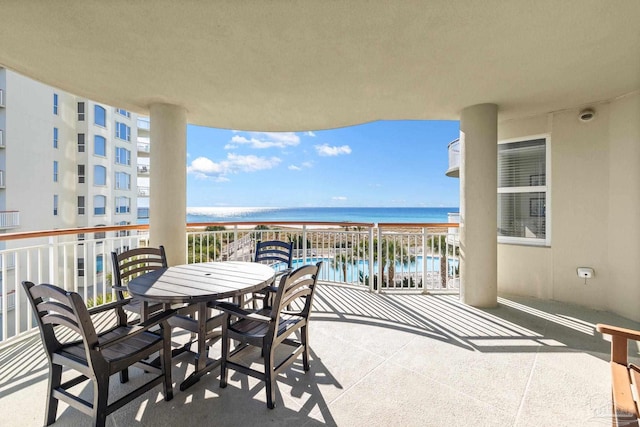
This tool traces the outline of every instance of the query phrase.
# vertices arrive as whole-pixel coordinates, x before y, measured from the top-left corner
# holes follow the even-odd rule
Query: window
[[[85,213],[85,197],[83,196],[78,196],[77,199],[78,216],[79,215],[84,215]]]
[[[53,95],[53,113],[54,115],[58,115],[58,95],[59,94],[55,93]]]
[[[130,136],[131,138],[130,131],[131,133],[130,127],[123,123],[117,122],[116,123],[116,135],[115,133],[116,138],[118,138],[126,141],[130,141]]]
[[[115,175],[115,188],[118,189],[125,190],[129,190],[130,188],[130,174],[129,174],[122,172],[116,172]]]
[[[94,196],[94,215],[105,215],[106,213],[106,196],[99,195],[95,195],[97,196]]]
[[[126,117],[130,118],[130,112],[124,109],[115,109],[116,113]]]
[[[116,232],[115,236],[118,237],[126,237],[130,236],[130,230],[121,230],[117,232]],[[125,221],[118,222],[118,225],[130,225],[130,222],[126,221]]]
[[[548,213],[548,198],[549,190],[547,182],[549,164],[547,157],[549,151],[547,147],[549,140],[545,137],[500,143],[498,147],[498,239],[500,243],[549,244],[550,240],[546,229]]]
[[[53,161],[53,182],[58,182],[58,161]]]
[[[78,121],[85,121],[85,103],[83,102],[78,102],[77,105],[77,117]]]
[[[115,155],[116,162],[117,164],[126,165],[130,165],[130,161],[131,155],[130,151],[124,148],[120,147],[116,147],[115,150],[116,150]]]
[[[53,194],[53,215],[56,216],[58,215],[58,195]]]
[[[98,186],[102,186],[106,185],[106,167],[98,165],[94,165],[94,185]]]
[[[81,184],[85,183],[85,165],[81,164],[77,166],[78,183],[82,183]]]
[[[84,233],[81,233],[77,234],[77,240],[80,241],[84,241],[85,239],[85,235]]]
[[[85,152],[85,134],[83,133],[78,133],[77,136],[77,138],[78,152]]]
[[[78,277],[84,277],[85,271],[85,267],[84,258],[78,258],[77,263],[77,267]]]
[[[103,256],[104,255],[100,254],[96,256],[96,273],[99,274],[103,273],[104,268],[103,264],[104,264],[103,260]]]
[[[53,146],[54,148],[58,148],[58,132],[59,132],[57,127],[54,127],[53,130]]]
[[[106,140],[103,136],[95,135],[94,140],[94,155],[103,156],[101,157],[106,157]]]
[[[130,213],[130,198],[126,197],[116,197],[115,202],[115,210],[116,214],[121,214]]]
[[[106,127],[106,110],[102,107],[98,105],[94,105],[94,123],[99,126],[104,127]]]

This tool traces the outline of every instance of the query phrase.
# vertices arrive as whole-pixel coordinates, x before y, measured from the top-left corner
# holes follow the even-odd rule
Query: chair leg
[[[221,346],[222,344],[221,354],[220,377],[220,388],[224,388],[227,386],[228,378],[227,360],[229,356],[229,352],[230,340],[227,334],[226,325],[226,320],[223,324],[223,332]]]
[[[168,325],[161,325],[165,345],[160,349],[159,354],[162,366],[161,366],[164,378],[163,385],[164,400],[169,401],[173,399],[172,376],[172,368],[171,329]]]
[[[267,396],[267,407],[270,409],[274,409],[275,405],[275,385],[274,360],[274,349],[270,346],[266,347],[268,348],[264,348],[264,362],[265,384]]]
[[[47,400],[45,416],[45,425],[48,426],[54,423],[56,419],[58,404],[59,400],[53,397],[53,391],[61,385],[62,366],[55,364],[50,364],[49,377],[48,399]]]
[[[108,404],[109,379],[108,375],[94,378],[93,414],[93,427],[104,427],[106,423]]]
[[[120,371],[120,382],[123,383],[123,384],[128,382],[129,380],[129,375],[128,368],[123,369],[125,370]]]
[[[301,329],[301,342],[304,346],[303,357],[303,365],[304,371],[309,371],[310,367],[309,362],[309,341],[308,326],[303,326]]]

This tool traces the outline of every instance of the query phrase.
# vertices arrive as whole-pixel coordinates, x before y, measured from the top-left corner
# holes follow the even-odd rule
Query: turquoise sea
[[[219,221],[232,222],[288,221],[298,221],[302,222],[313,221],[330,222],[403,223],[446,223],[448,219],[448,214],[460,212],[458,207],[404,207],[400,208],[392,207],[324,207],[282,208],[260,207],[192,207],[187,209],[187,222],[215,222]]]

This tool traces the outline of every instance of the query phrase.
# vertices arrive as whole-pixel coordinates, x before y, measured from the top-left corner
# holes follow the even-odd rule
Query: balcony
[[[138,186],[137,189],[137,193],[138,197],[149,197],[150,195],[150,187],[146,186]]]
[[[137,120],[137,128],[140,130],[150,131],[150,122],[149,118],[143,118],[139,117]]]
[[[142,165],[138,164],[140,165],[137,165],[137,171],[138,175],[142,175],[145,176],[150,174],[150,167],[148,164]]]
[[[5,185],[5,183],[4,170],[0,170],[0,189],[2,189],[6,188]]]
[[[150,142],[149,138],[142,137],[138,137],[137,140],[137,146],[138,156],[143,157],[148,157],[150,153]]]
[[[459,177],[460,157],[460,140],[456,140],[449,143],[448,148],[448,153],[449,165],[447,171],[445,172],[446,176],[453,177]]]
[[[4,132],[1,128],[0,130],[0,148],[5,148],[4,133]]]
[[[2,89],[0,89],[0,108],[4,108],[5,106],[4,90]]]
[[[0,229],[9,229],[16,228],[20,226],[20,218],[19,211],[0,211]]]
[[[437,229],[416,225],[400,228],[383,225],[350,224],[265,224],[269,229],[255,230],[255,224],[220,223],[226,230],[204,231],[200,224],[189,224],[189,262],[217,259],[251,259],[251,249],[257,239],[281,238],[299,242],[297,256],[306,262],[321,258],[326,260],[313,310],[311,332],[311,370],[305,374],[297,362],[277,378],[276,410],[268,412],[270,425],[397,425],[400,419],[403,425],[558,425],[598,425],[609,422],[610,399],[609,344],[594,331],[594,323],[602,321],[640,329],[640,324],[611,314],[550,301],[502,295],[497,309],[475,309],[459,302],[455,286],[438,293],[440,281],[418,287],[404,287],[402,277],[429,277],[404,266],[406,274],[389,280],[389,267],[364,263],[373,255],[356,248],[386,247],[406,247],[397,256],[404,259],[404,254],[435,256],[434,236],[448,236],[446,223]],[[111,416],[123,424],[178,425],[187,421],[215,416],[217,425],[250,425],[265,414],[264,385],[249,376],[231,374],[228,388],[221,390],[218,385],[218,369],[184,393],[174,387],[175,399],[168,404],[160,398],[160,388],[155,388]],[[11,414],[16,425],[40,425],[44,414],[47,365],[38,334],[34,335],[21,287],[14,288],[22,277],[12,277],[6,285],[7,292],[0,299],[0,315],[5,343],[0,349],[0,388],[2,395],[0,411]],[[16,254],[16,270],[30,266],[36,277],[48,281],[46,263],[55,277],[64,277],[68,288],[78,290],[86,300],[113,293],[104,283],[111,270],[110,263],[83,263],[82,278],[76,272],[77,259],[91,260],[112,250],[143,245],[148,241],[147,225],[100,227],[107,235],[101,240],[73,240],[78,230],[51,231],[42,245],[29,239],[27,248],[1,251]],[[350,252],[352,261],[382,278],[380,287],[357,279],[333,261]],[[91,421],[86,415],[62,405],[58,417],[59,425],[83,425]],[[188,354],[173,359],[173,383],[178,383],[193,370]],[[175,344],[186,342],[190,334],[174,330]],[[213,358],[220,352],[219,342],[209,350]],[[111,383],[117,390],[130,387],[115,380]],[[449,264],[455,266],[456,249],[451,251]],[[132,382],[144,373],[132,370]]]

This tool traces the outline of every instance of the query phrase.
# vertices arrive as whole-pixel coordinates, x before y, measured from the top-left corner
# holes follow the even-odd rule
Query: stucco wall
[[[546,133],[550,135],[551,165],[551,187],[550,220],[551,246],[545,248],[516,245],[498,245],[498,291],[553,299],[598,308],[606,309],[639,321],[640,281],[633,272],[640,256],[640,94],[636,93],[622,98],[595,105],[597,116],[587,124],[578,119],[579,108],[530,118],[499,123],[499,140]],[[576,270],[580,266],[594,267],[595,277],[587,282],[577,277]]]

